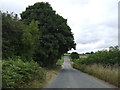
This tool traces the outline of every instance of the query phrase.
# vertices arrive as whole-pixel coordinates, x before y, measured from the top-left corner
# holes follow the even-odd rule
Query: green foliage
[[[70,28],[67,24],[67,20],[65,19],[61,16],[55,13],[55,12],[52,8],[49,3],[39,2],[41,3],[36,3],[32,6],[27,7],[25,11],[21,13],[21,19],[25,24],[29,25],[31,21],[33,21],[34,20],[39,22],[38,27],[39,25],[39,31],[41,32],[40,34],[38,48],[36,51],[36,53],[34,55],[34,60],[38,62],[43,66],[50,66],[56,64],[57,60],[65,53],[72,48],[76,49],[75,48],[75,45],[73,35]]]
[[[38,22],[36,21],[32,21],[29,25],[29,27],[28,25],[24,31],[23,30],[22,41],[22,46],[23,44],[22,51],[22,55],[24,59],[28,60],[32,60],[33,59],[33,55],[35,52],[35,51],[37,48],[38,43],[39,39],[39,33],[41,32],[38,32]]]
[[[106,50],[98,51],[93,54],[91,54],[87,57],[89,58],[80,59],[82,58],[79,59],[79,63],[84,64],[96,64],[94,63],[105,65],[103,66],[113,65],[117,64],[120,65],[119,61],[120,59],[119,60],[120,56],[120,51],[118,46],[114,46],[116,47],[110,47],[108,52],[108,50]]]
[[[116,47],[110,47],[109,50],[105,50],[94,52],[96,53],[89,54],[87,58],[82,58],[76,59],[73,65],[73,67],[87,73],[97,77],[110,83],[116,86],[120,87],[119,83],[118,83],[119,81],[118,76],[119,78],[119,74],[118,69],[120,65],[120,58],[119,60],[120,56],[120,51],[118,46],[114,46]]]
[[[22,32],[24,28],[24,24],[20,21],[18,19],[17,15],[13,15],[13,13],[10,14],[6,13],[2,13],[2,58],[6,58],[10,57],[14,55],[18,55],[19,56],[21,52],[21,46],[22,48],[21,44],[21,40]]]
[[[56,64],[57,65],[62,65],[64,61],[64,56],[62,56],[61,59],[58,60]]]
[[[2,70],[3,68],[2,73],[2,84],[3,88],[17,88],[21,87],[21,86],[33,81],[35,79],[36,79],[41,82],[43,82],[45,78],[45,72],[36,62],[32,61],[28,62],[24,62],[20,59],[19,58],[15,60],[13,60],[10,58],[7,60],[3,60],[2,65]]]
[[[120,87],[119,79],[117,78],[119,78],[119,74],[120,74],[118,71],[118,66],[117,68],[113,68],[113,66],[105,67],[102,65],[97,64],[89,65],[83,64],[75,63],[74,62],[73,67],[83,72],[87,73],[96,77],[110,83],[118,87]]]
[[[73,61],[74,61],[74,60],[79,58],[79,54],[76,52],[72,52],[70,56]]]

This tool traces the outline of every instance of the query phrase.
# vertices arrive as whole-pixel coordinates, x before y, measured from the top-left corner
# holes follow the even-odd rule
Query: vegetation
[[[95,63],[104,65],[105,66],[109,66],[110,65],[111,66],[116,64],[120,65],[119,61],[120,55],[120,51],[118,46],[114,46],[116,47],[110,47],[109,50],[110,51],[106,50],[99,51],[93,54],[90,54],[87,59],[80,59],[82,58],[79,59],[80,63],[90,65],[91,64],[95,64]]]
[[[3,43],[2,47],[3,55],[3,59],[7,59],[9,57],[17,56],[21,56],[21,58],[27,61],[33,60],[39,63],[40,65],[45,67],[55,65],[58,59],[61,58],[62,55],[72,48],[76,49],[75,48],[75,45],[73,35],[70,28],[67,24],[67,20],[65,19],[61,16],[55,13],[55,12],[52,8],[49,3],[46,3],[42,2],[40,3],[36,3],[32,6],[27,7],[25,11],[21,13],[21,19],[20,21],[15,13],[15,16],[12,12],[11,14],[6,13],[2,13],[2,17],[3,25],[2,23],[3,33],[2,31],[3,37]]]
[[[70,56],[73,61],[74,61],[74,60],[79,58],[79,54],[76,52],[72,52]]]
[[[119,79],[118,69],[120,65],[119,61],[120,55],[120,51],[118,46],[114,46],[116,47],[110,47],[109,50],[105,50],[94,52],[96,53],[88,54],[90,55],[86,58],[82,58],[76,59],[73,65],[73,67],[81,70],[82,71],[97,77],[110,83],[118,87],[120,87],[120,83],[118,77]]]
[[[25,11],[21,13],[21,19],[17,18],[17,14],[11,13],[10,15],[7,11],[7,13],[1,13],[2,17],[2,42],[3,40],[2,47],[2,51],[3,65],[2,63],[3,69],[2,73],[3,81],[3,88],[12,88],[27,87],[31,87],[35,85],[37,85],[34,87],[39,87],[39,82],[44,82],[45,76],[47,73],[44,71],[49,70],[48,67],[52,69],[54,68],[58,68],[57,71],[63,62],[63,57],[61,61],[60,59],[62,55],[72,48],[76,49],[75,48],[75,45],[73,35],[70,28],[67,24],[67,20],[65,19],[61,16],[55,13],[55,12],[52,8],[49,3],[40,2],[42,3],[40,3],[35,3],[34,5],[27,7]]]
[[[64,61],[64,57],[60,57],[62,58],[58,60],[56,64],[56,65],[60,66],[59,65],[61,66],[62,65]]]
[[[120,73],[118,72],[118,68],[113,68],[112,66],[106,67],[102,66],[104,65],[94,64],[93,65],[79,64],[76,63],[72,66],[74,66],[74,68],[78,69],[84,72],[94,76],[105,81],[110,83],[118,87],[120,86],[119,83],[120,83],[118,77],[119,79],[119,75]]]
[[[13,15],[13,13],[9,14],[10,13],[2,13],[2,57],[3,59],[14,56],[15,55],[19,56],[21,52],[21,46],[22,48],[21,41],[22,35],[24,27],[25,27],[23,23],[22,22],[18,20],[17,15]]]
[[[3,83],[2,87],[5,88],[19,88],[26,85],[27,83],[30,87],[29,83],[35,80],[37,80],[42,83],[43,81],[44,83],[45,77],[45,70],[39,66],[36,62],[33,61],[27,62],[22,61],[19,57],[18,59],[14,60],[11,59],[3,60],[2,65],[2,85]]]
[[[67,24],[67,20],[65,19],[61,16],[57,14],[56,13],[52,8],[49,3],[46,3],[43,2],[39,3],[35,3],[34,5],[27,7],[25,11],[21,13],[21,20],[27,25],[29,25],[32,20],[37,21],[39,23],[38,26],[39,32],[41,32],[39,36],[39,38],[38,47],[34,55],[34,60],[38,62],[40,65],[44,66],[48,66],[55,65],[58,59],[65,53],[72,48],[76,49],[75,48],[75,45],[73,35],[70,28]]]
[[[38,48],[37,47],[39,39],[39,34],[40,32],[38,30],[38,22],[36,21],[32,21],[29,25],[29,26],[24,29],[26,30],[23,30],[22,41],[22,55],[21,55],[24,60],[29,60],[29,61],[33,59],[33,54],[34,56],[35,52]]]

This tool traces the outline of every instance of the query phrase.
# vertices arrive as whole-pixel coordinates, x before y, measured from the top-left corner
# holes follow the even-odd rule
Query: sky
[[[111,46],[115,46],[118,45],[118,1],[120,0],[0,0],[0,10],[3,12],[7,12],[5,11],[12,12],[19,14],[23,12],[21,11],[25,11],[26,7],[27,7],[30,5],[34,5],[34,3],[39,2],[49,2],[49,3],[56,12],[57,13],[62,16],[66,19],[69,21],[67,22],[71,29],[73,34],[74,34],[74,37],[76,45],[76,50],[73,50],[73,49],[69,51],[70,53],[74,51],[78,52],[79,53],[84,53],[93,51],[94,52],[100,50],[107,49]]]

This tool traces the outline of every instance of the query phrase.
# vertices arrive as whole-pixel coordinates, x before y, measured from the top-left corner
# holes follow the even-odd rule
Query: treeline
[[[73,35],[70,28],[67,24],[67,20],[65,19],[61,16],[57,14],[56,13],[52,8],[49,3],[46,3],[42,2],[40,3],[36,3],[32,6],[27,7],[25,11],[21,13],[21,19],[18,19],[17,15],[12,13],[11,14],[7,13],[2,13],[2,34],[3,46],[2,44],[3,59],[5,59],[9,57],[19,56],[24,60],[29,61],[33,60],[37,62],[42,66],[48,66],[55,65],[55,64],[60,57],[65,53],[72,48],[76,49],[75,48],[75,45]]]
[[[118,46],[112,47],[113,46],[109,47],[109,50],[104,50],[98,51],[92,54],[88,54],[90,55],[86,58],[81,58],[79,59],[79,63],[84,64],[90,65],[95,64],[101,64],[105,66],[111,66],[117,64],[115,65],[120,65],[119,60],[120,62],[120,50]]]
[[[26,87],[24,85],[32,86],[31,82],[33,81],[44,82],[46,75],[45,68],[56,66],[57,61],[61,58],[62,55],[72,48],[76,49],[75,48],[74,38],[70,28],[67,24],[67,20],[65,19],[61,16],[57,14],[56,13],[52,8],[49,3],[39,2],[41,3],[35,3],[34,5],[30,6],[27,7],[26,10],[21,13],[21,19],[18,18],[17,14],[11,13],[5,12],[7,13],[1,12],[2,18],[2,67],[3,65],[2,72],[2,79],[3,83],[2,84],[3,88],[22,88]],[[31,87],[34,88],[36,87]]]

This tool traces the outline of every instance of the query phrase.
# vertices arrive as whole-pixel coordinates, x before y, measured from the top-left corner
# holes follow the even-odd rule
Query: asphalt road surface
[[[58,75],[52,79],[50,83],[44,88],[114,88],[110,85],[109,85],[106,83],[91,76],[82,72],[72,68],[70,62],[70,60],[68,56],[64,56],[64,62],[62,67],[63,67]]]

